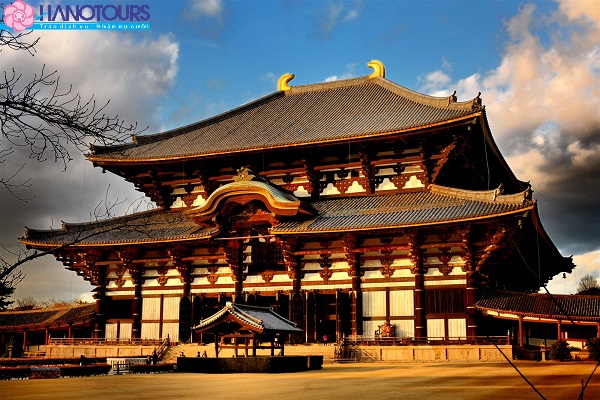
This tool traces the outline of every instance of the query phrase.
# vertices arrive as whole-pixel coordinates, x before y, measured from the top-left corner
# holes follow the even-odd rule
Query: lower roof
[[[498,313],[519,315],[535,317],[559,319],[566,320],[568,317],[579,320],[591,320],[600,321],[600,296],[560,295],[552,295],[537,293],[527,293],[492,290],[489,289],[482,292],[479,300],[476,304],[476,308],[482,311],[493,311]]]
[[[285,218],[270,230],[272,234],[302,234],[372,230],[423,226],[479,220],[523,212],[535,206],[535,201],[528,199],[525,192],[513,195],[500,195],[497,190],[483,191],[471,191],[430,185],[426,191],[351,197],[339,197],[311,202],[310,206],[316,210],[316,214]],[[104,221],[83,224],[64,224],[60,230],[43,230],[27,229],[21,242],[35,248],[45,248],[68,244],[75,246],[94,246],[173,242],[206,239],[217,236],[220,230],[215,226],[197,225],[184,209],[161,210],[157,209]]]
[[[72,323],[78,321],[85,320],[95,315],[95,304],[86,304],[77,306],[52,308],[50,309],[40,309],[21,311],[8,311],[0,312],[0,330],[37,326],[55,325]]]

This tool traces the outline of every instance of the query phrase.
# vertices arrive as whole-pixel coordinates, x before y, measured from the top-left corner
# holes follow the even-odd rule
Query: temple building
[[[396,338],[473,338],[485,331],[476,303],[485,289],[533,292],[557,274],[573,270],[571,258],[563,258],[543,228],[530,185],[516,178],[494,142],[480,95],[460,103],[454,94],[441,98],[417,93],[386,79],[384,66],[375,60],[368,64],[375,71],[366,77],[300,86],[289,85],[293,75],[283,74],[274,93],[211,118],[162,133],[134,137],[132,143],[105,147],[93,146],[87,157],[91,164],[130,182],[156,204],[158,208],[103,221],[79,224],[64,223],[61,230],[27,229],[21,242],[33,249],[52,250],[59,261],[94,286],[96,304],[93,334],[95,338],[167,338],[184,342],[202,340],[191,328],[230,303],[271,308],[304,331],[291,337],[294,341],[317,342],[326,334],[331,342],[345,336],[370,335],[387,321],[393,325]]]

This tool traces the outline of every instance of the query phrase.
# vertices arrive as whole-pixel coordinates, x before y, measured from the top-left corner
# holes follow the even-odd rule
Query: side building
[[[480,97],[459,103],[454,95],[440,99],[411,91],[386,79],[382,63],[372,61],[373,74],[353,79],[302,86],[290,86],[291,73],[281,77],[277,92],[212,118],[163,133],[134,137],[131,144],[92,148],[88,160],[98,167],[124,178],[157,204],[156,209],[99,222],[63,225],[59,230],[27,230],[21,241],[31,248],[49,250],[70,270],[93,284],[96,302],[95,338],[167,338],[184,342],[202,340],[192,335],[191,327],[225,306],[226,302],[270,307],[306,331],[294,341],[317,342],[326,334],[332,341],[348,335],[370,335],[386,321],[394,325],[395,336],[410,338],[474,338],[481,332],[475,306],[480,288],[533,292],[555,275],[573,269],[572,261],[562,257],[542,227],[530,185],[516,179],[493,140]]]

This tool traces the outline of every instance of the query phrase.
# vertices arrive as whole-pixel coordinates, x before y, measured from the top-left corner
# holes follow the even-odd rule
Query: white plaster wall
[[[142,326],[141,337],[144,339],[155,339],[159,338],[159,332],[160,324],[158,323],[143,323]]]
[[[451,338],[466,338],[466,319],[448,319],[448,336]]]
[[[376,291],[372,292],[363,292],[363,317],[381,316],[385,316],[386,312],[386,306],[385,302],[386,298],[384,291]]]
[[[412,290],[400,290],[398,291],[390,291],[390,315],[395,316],[414,316],[414,295]]]
[[[414,320],[397,320],[392,322],[395,326],[395,332],[397,337],[414,337]]]
[[[163,339],[169,337],[171,341],[178,341],[179,325],[178,323],[164,323],[163,326],[163,333],[162,337]]]
[[[172,320],[174,319],[179,320],[179,311],[180,297],[165,297],[163,304],[163,319],[167,319]]]
[[[142,306],[142,320],[156,320],[160,319],[160,298],[144,298]]]
[[[117,324],[109,323],[108,322],[105,326],[105,337],[108,339],[112,339],[117,338]]]
[[[427,336],[431,338],[442,338],[446,336],[445,334],[444,319],[427,319]]]

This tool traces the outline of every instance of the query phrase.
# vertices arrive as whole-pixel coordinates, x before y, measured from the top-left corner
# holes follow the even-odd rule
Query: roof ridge
[[[495,189],[478,191],[466,189],[455,188],[434,184],[429,184],[429,191],[432,193],[476,201],[501,203],[506,204],[518,204],[522,205],[530,202],[534,202],[536,201],[531,199],[531,189],[529,188],[521,192],[513,194],[503,194],[502,185]]]
[[[130,218],[136,218],[145,214],[149,214],[166,211],[158,208],[137,212],[100,220],[84,222],[75,222],[77,223],[66,222],[61,220],[61,228],[40,229],[30,228],[25,225],[25,233],[24,238],[26,238],[32,233],[42,234],[51,233],[59,233],[57,232],[68,233],[70,228],[71,229],[78,227],[86,228],[102,226],[102,224],[112,224],[118,220],[126,220]]]
[[[418,103],[438,108],[463,109],[478,111],[484,108],[481,103],[480,93],[474,98],[466,101],[458,102],[455,95],[456,91],[449,96],[443,97],[432,96],[409,89],[383,77],[371,77],[367,75],[353,78],[295,86],[290,86],[290,89],[285,92],[286,96],[296,95],[314,92],[324,91],[355,86],[374,84],[378,85],[400,96]]]

